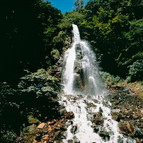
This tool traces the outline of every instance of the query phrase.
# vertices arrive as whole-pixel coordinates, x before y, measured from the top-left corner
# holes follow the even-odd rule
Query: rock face
[[[112,103],[112,116],[115,120],[119,122],[119,128],[121,133],[126,136],[136,140],[137,142],[138,143],[142,143],[143,141],[143,116],[142,112],[143,106],[143,101],[140,99],[139,99],[128,90],[123,88],[117,88],[115,87],[110,89],[111,91],[111,95],[109,96]]]

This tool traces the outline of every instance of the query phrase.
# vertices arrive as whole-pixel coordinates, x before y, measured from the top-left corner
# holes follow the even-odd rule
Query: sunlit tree
[[[76,11],[77,9],[77,11],[83,8],[84,4],[84,0],[76,0],[74,1],[75,9]]]

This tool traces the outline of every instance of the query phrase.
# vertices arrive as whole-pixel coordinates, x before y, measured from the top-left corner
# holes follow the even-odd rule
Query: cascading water
[[[112,119],[111,112],[110,108],[111,104],[110,102],[106,100],[107,93],[105,90],[104,84],[100,78],[98,71],[98,67],[96,64],[96,60],[95,56],[93,52],[89,47],[88,42],[80,40],[80,34],[77,26],[73,24],[73,35],[74,35],[73,39],[74,41],[71,47],[65,52],[63,70],[62,76],[63,88],[64,93],[60,95],[61,103],[65,106],[67,111],[72,111],[74,114],[74,118],[69,124],[66,134],[66,139],[63,140],[64,143],[69,142],[92,143],[135,143],[135,141],[123,137],[123,135],[119,133],[118,123]]]
[[[98,69],[96,65],[94,64],[96,63],[94,54],[90,49],[87,42],[85,41],[81,41],[79,31],[77,26],[73,24],[74,43],[73,43],[72,47],[65,52],[64,62],[65,64],[65,69],[63,73],[63,78],[64,92],[67,94],[75,95],[85,92],[91,95],[100,94],[103,90],[103,82],[102,84],[100,77],[99,79]]]

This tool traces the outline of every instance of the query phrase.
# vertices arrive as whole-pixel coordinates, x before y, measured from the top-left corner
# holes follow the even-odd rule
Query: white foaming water
[[[98,67],[96,64],[96,59],[94,54],[86,41],[81,41],[79,31],[77,26],[73,24],[73,29],[74,41],[71,48],[70,48],[65,52],[62,78],[63,82],[63,88],[64,94],[61,94],[60,97],[61,101],[69,112],[71,111],[74,113],[74,117],[68,127],[66,134],[66,139],[63,140],[63,143],[69,142],[78,143],[136,143],[136,141],[130,139],[124,138],[122,134],[119,133],[118,123],[112,119],[110,107],[111,103],[105,99],[107,95],[104,84],[100,78],[98,71]],[[95,117],[98,117],[102,123],[99,125],[94,125],[99,128],[95,131],[93,124]],[[100,117],[97,116],[100,115]]]
[[[63,74],[62,79],[63,77],[64,93],[67,94],[76,95],[84,92],[91,94],[89,95],[101,94],[102,91],[104,86],[99,76],[98,71],[97,65],[94,63],[96,63],[96,59],[94,54],[90,48],[89,47],[88,43],[85,41],[81,41],[79,31],[77,26],[73,24],[74,43],[73,43],[71,48],[70,48],[65,52],[64,61],[64,67]],[[96,76],[96,81],[95,79]]]

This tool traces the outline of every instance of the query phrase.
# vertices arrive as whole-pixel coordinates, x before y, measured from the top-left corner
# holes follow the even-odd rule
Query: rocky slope
[[[61,89],[60,84],[60,78],[61,68],[58,67],[62,62],[62,58],[61,61],[50,70],[46,71],[45,69],[40,69],[33,73],[27,73],[26,76],[22,77],[18,85],[18,89],[16,90],[13,89],[5,83],[2,83],[0,92],[4,103],[9,98],[13,100],[10,105],[2,104],[7,106],[2,109],[9,107],[12,114],[15,112],[16,118],[12,118],[9,113],[6,124],[10,123],[9,122],[8,118],[10,118],[11,123],[10,125],[14,124],[13,128],[17,124],[21,131],[19,137],[16,137],[14,133],[10,136],[7,132],[1,132],[1,141],[5,141],[4,137],[7,138],[6,142],[9,143],[15,142],[19,143],[50,143],[55,142],[60,143],[65,137],[65,132],[70,124],[72,124],[72,120],[74,116],[73,112],[67,112],[64,106],[59,104],[59,99],[58,95]],[[125,86],[116,86],[109,87],[109,93],[108,99],[112,104],[111,108],[112,110],[112,115],[113,119],[119,122],[119,128],[121,133],[126,137],[134,139],[139,143],[143,143],[143,101],[140,97],[139,99],[137,93],[133,92],[135,88],[130,89]],[[98,127],[102,125],[103,121],[100,115],[100,113],[96,114],[92,120],[92,126],[95,132],[98,132]],[[105,132],[101,132],[100,135],[103,138],[107,138],[110,136]],[[76,127],[74,127],[72,132],[76,132]],[[1,121],[1,127],[4,125]],[[2,110],[0,114],[3,114]],[[13,140],[10,138],[13,137]]]
[[[111,109],[112,107],[112,115],[113,119],[119,122],[119,125],[120,133],[124,135],[125,137],[136,140],[137,143],[142,143],[143,141],[143,105],[143,101],[134,96],[130,90],[125,88],[120,88],[116,86],[117,87],[114,87],[110,88],[110,95],[108,96],[109,100],[112,104]],[[27,137],[28,135],[32,139],[31,142],[38,143],[50,143],[55,142],[60,143],[65,138],[64,134],[67,129],[67,127],[70,125],[66,123],[71,123],[72,125],[72,119],[74,118],[74,114],[71,112],[67,112],[63,106],[60,106],[58,109],[61,113],[58,119],[48,120],[44,122],[39,122],[38,124],[30,125],[28,128],[28,132],[27,132],[23,134],[23,138]],[[96,113],[94,117],[94,119],[92,119],[92,128],[93,126],[95,132],[99,131],[98,130],[98,127],[102,126],[103,120],[100,114],[101,113]],[[106,132],[101,132],[100,135],[101,137],[106,139],[110,137],[109,136]],[[73,133],[76,132],[76,127],[73,128]],[[87,106],[91,106],[93,105],[89,105]]]
[[[137,142],[138,143],[142,143],[143,141],[143,100],[139,98],[138,97],[137,95],[133,94],[129,88],[119,87],[120,86],[115,86],[111,88],[110,89],[111,92],[109,98],[112,104],[112,116],[115,120],[119,122],[119,128],[121,133],[125,136],[135,139]]]

